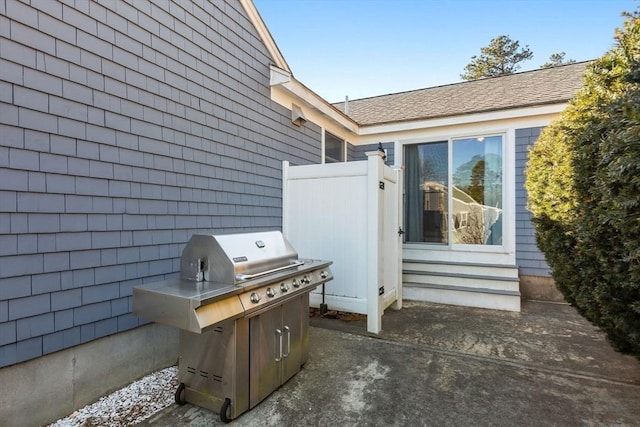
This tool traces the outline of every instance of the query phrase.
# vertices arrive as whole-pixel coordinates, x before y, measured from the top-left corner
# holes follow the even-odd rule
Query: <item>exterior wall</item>
[[[43,426],[70,414],[76,410],[96,401],[102,396],[116,390],[148,373],[175,364],[178,356],[179,340],[178,330],[158,324],[149,324],[144,326],[108,336],[21,363],[0,369],[0,383],[11,392],[0,393],[0,425],[6,427]]]
[[[152,2],[148,0],[75,2],[47,0],[27,3],[7,0],[0,1],[0,238],[0,368],[143,325],[144,321],[130,315],[133,285],[176,277],[182,248],[192,234],[274,229],[281,228],[281,169],[283,159],[294,165],[320,162],[320,128],[309,123],[301,128],[291,125],[290,112],[270,100],[268,53],[237,1]]]
[[[352,144],[347,142],[347,161],[353,161],[357,160],[356,157],[356,146],[355,146]],[[362,160],[364,159],[359,159]]]
[[[543,127],[535,127],[537,128],[517,129],[515,142],[516,166],[515,174],[516,186],[516,261],[521,276],[536,276],[550,278],[550,270],[543,255],[538,248],[536,243],[534,227],[531,221],[531,213],[526,209],[527,201],[527,195],[524,186],[524,172],[528,156],[528,149],[537,139]]]
[[[349,144],[347,150],[348,157],[348,161],[356,161],[367,160],[366,152],[375,151],[378,149],[378,144],[373,144],[353,146],[354,145]],[[391,166],[394,165],[394,144],[391,142],[387,143],[383,143],[382,146],[386,151],[387,157],[384,163]]]

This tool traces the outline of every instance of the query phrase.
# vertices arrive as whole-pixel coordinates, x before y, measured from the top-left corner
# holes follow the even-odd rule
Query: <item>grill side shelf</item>
[[[317,260],[306,260],[305,264],[293,269],[283,270],[235,285],[207,282],[197,282],[189,280],[171,280],[135,286],[133,290],[133,314],[144,319],[199,334],[207,331],[222,321],[240,318],[270,305],[270,298],[264,295],[260,304],[251,303],[250,296],[253,291],[262,294],[270,283],[277,292],[280,283],[294,277],[310,276],[312,280],[298,289],[291,286],[284,295],[274,299],[274,303],[281,303],[302,292],[309,292],[317,286],[333,278],[328,267],[333,262]],[[319,271],[326,267],[327,277],[319,277]]]
[[[210,304],[202,305],[195,309],[195,318],[197,325],[193,325],[193,329],[189,330],[200,333],[205,332],[221,322],[227,320],[234,320],[243,316],[244,314],[244,309],[238,295],[231,296],[232,297],[217,301]]]
[[[133,299],[132,314],[146,320],[151,321],[181,329],[189,330],[190,323],[190,317],[188,313],[192,311],[192,304],[190,299],[173,295],[168,295],[155,289],[151,289],[143,287],[133,287]]]
[[[180,280],[167,280],[133,287],[133,301],[132,314],[147,320],[197,333],[201,333],[222,320],[241,317],[244,312],[237,296],[241,289],[227,285]]]

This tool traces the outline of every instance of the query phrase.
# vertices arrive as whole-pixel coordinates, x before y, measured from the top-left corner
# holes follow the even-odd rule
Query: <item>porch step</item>
[[[493,265],[468,263],[412,260],[403,260],[403,298],[448,304],[514,311],[520,311],[520,297],[518,271],[516,266]]]
[[[473,275],[518,279],[518,270],[517,266],[507,266],[499,264],[486,264],[440,261],[405,259],[403,261],[403,270],[409,270],[436,273],[443,273],[448,274],[457,273]]]

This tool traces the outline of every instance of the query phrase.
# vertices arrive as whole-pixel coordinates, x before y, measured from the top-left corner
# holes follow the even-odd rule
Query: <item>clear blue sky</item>
[[[480,48],[488,45],[491,39],[499,35],[507,35],[522,46],[528,45],[534,56],[532,60],[523,62],[520,72],[538,68],[555,52],[566,52],[566,58],[581,61],[598,58],[614,45],[614,29],[623,26],[622,11],[635,11],[640,2],[630,0],[253,0],[257,8],[297,79],[330,102],[342,101],[346,95],[355,99],[458,82],[472,56],[480,54]]]

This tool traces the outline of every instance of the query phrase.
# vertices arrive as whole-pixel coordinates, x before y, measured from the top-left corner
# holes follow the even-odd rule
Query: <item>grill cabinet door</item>
[[[250,319],[250,349],[251,353],[250,370],[250,407],[255,406],[281,385],[282,372],[282,360],[281,349],[283,349],[282,332],[282,306],[276,306]]]
[[[250,347],[251,355],[250,370],[250,408],[256,405],[299,371],[302,364],[303,351],[303,314],[308,317],[308,305],[304,304],[309,295],[305,294],[286,303],[272,308],[250,319]]]
[[[302,308],[301,297],[298,297],[293,300],[283,305],[283,324],[282,328],[283,336],[282,384],[298,372],[302,363],[302,339],[301,341],[302,329],[301,321],[302,315]]]

